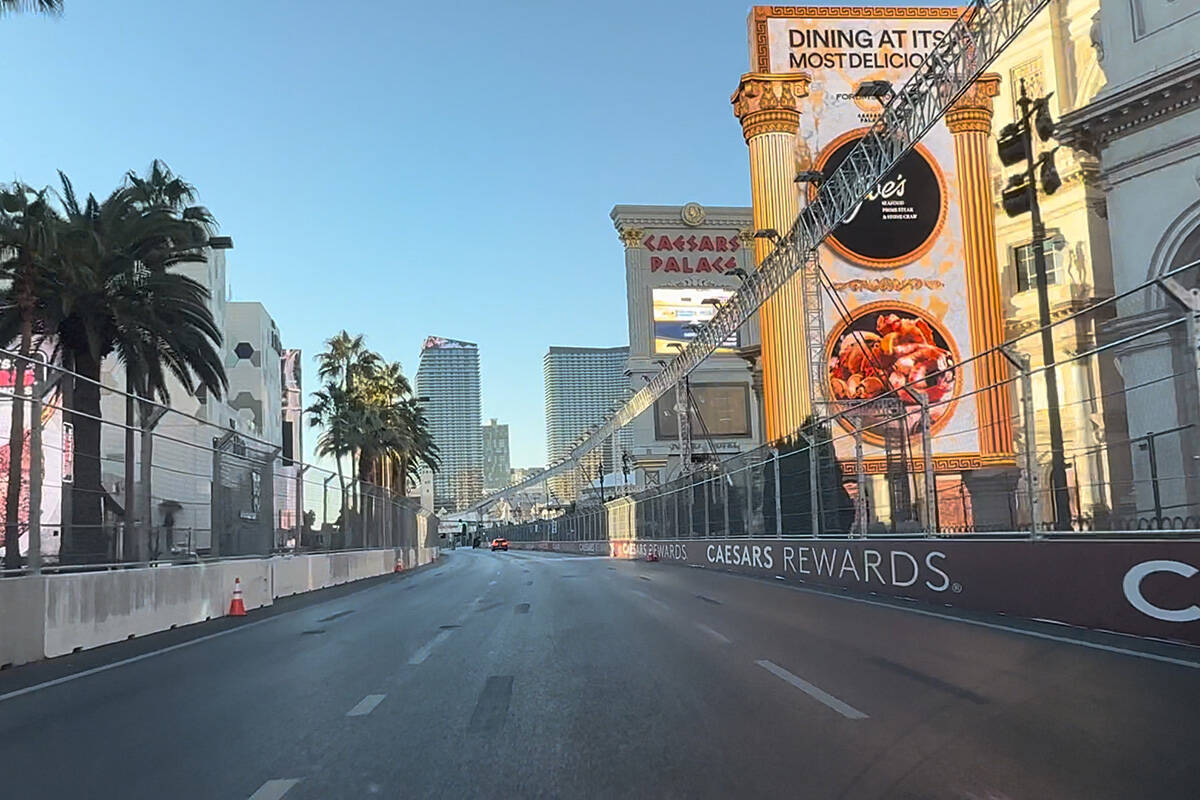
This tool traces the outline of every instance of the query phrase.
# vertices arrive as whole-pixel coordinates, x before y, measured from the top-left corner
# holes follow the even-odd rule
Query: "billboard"
[[[844,309],[825,301],[825,358],[815,379],[822,381],[833,412],[903,387],[898,397],[915,429],[921,400],[929,401],[934,424],[935,466],[947,470],[978,468],[981,464],[976,402],[958,402],[975,390],[973,368],[960,362],[978,351],[971,337],[972,316],[995,311],[970,307],[959,204],[959,179],[952,133],[940,122],[839,224],[821,249],[820,258]],[[953,8],[755,7],[750,16],[751,55],[757,72],[807,73],[811,78],[807,96],[799,100],[800,124],[796,155],[798,169],[833,173],[880,115],[881,99],[855,96],[860,82],[885,80],[898,90],[961,12]],[[866,436],[867,458],[882,456],[880,436]],[[854,450],[852,437],[839,437],[838,456],[850,457]],[[808,185],[809,198],[815,196],[816,185]]]
[[[677,351],[671,344],[686,345],[715,314],[718,307],[732,296],[734,290],[719,288],[653,288],[652,294],[653,334],[653,353],[674,355]],[[735,353],[739,345],[736,331],[717,349],[716,353]]]

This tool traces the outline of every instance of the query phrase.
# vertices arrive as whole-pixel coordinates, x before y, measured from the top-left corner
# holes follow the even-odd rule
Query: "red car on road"
[[[501,538],[492,539],[491,550],[494,551],[501,549],[508,552],[509,547],[509,543],[507,539]]]

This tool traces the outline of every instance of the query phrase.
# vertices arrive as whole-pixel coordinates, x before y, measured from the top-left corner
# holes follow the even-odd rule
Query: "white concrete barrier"
[[[272,605],[274,599],[393,572],[398,555],[406,570],[437,558],[437,548],[379,550],[207,562],[197,564],[7,578],[0,581],[0,666],[25,663],[227,615],[236,578],[240,578],[246,610]]]
[[[53,657],[183,625],[200,622],[227,614],[233,594],[235,578],[240,578],[245,608],[249,610],[272,604],[271,567],[268,560],[245,560],[202,564],[46,576],[45,629],[45,656]]]
[[[271,559],[272,589],[274,598],[284,597],[325,587],[326,583],[314,581],[313,569],[314,563],[325,560],[323,556],[298,555],[300,556],[278,556]]]
[[[46,578],[42,576],[23,576],[0,579],[0,667],[13,666],[44,658],[44,623]]]

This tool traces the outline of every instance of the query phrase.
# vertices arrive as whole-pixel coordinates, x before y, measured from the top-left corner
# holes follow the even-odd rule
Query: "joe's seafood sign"
[[[827,397],[848,406],[894,391],[914,427],[922,400],[930,405],[939,468],[980,467],[976,404],[967,399],[975,386],[971,365],[961,363],[978,350],[971,340],[970,314],[987,313],[969,307],[953,137],[940,122],[841,224],[822,249],[821,262],[850,313],[847,320],[827,301],[824,376]],[[833,172],[879,115],[880,99],[854,97],[860,82],[886,80],[899,89],[953,22],[959,10],[946,8],[771,7],[755,7],[749,21],[755,71],[776,73],[805,72],[811,77],[808,96],[802,99],[797,158],[799,168]],[[868,432],[865,437],[867,456],[880,456],[881,437]],[[853,437],[840,436],[837,450],[843,458],[854,453]]]

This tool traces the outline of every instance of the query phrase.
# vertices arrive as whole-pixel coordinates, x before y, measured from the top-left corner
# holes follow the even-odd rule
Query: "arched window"
[[[1173,270],[1200,261],[1200,224],[1197,224],[1182,240],[1168,265],[1168,271]],[[1180,274],[1178,278],[1185,286],[1200,288],[1200,265]]]

